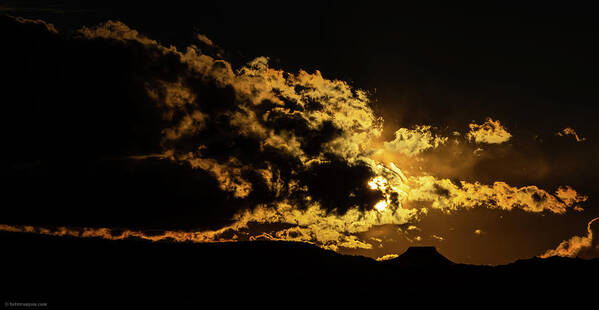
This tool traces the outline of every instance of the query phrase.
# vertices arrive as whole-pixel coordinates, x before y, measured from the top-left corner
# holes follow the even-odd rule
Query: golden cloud
[[[498,144],[503,143],[509,140],[512,136],[501,124],[498,120],[494,121],[492,118],[487,118],[485,122],[481,124],[473,123],[469,124],[470,130],[466,135],[469,140],[478,143]]]
[[[376,258],[376,261],[384,261],[394,259],[398,257],[400,255],[396,254],[386,254],[386,255]]]
[[[384,142],[384,145],[387,150],[404,154],[408,156],[413,156],[421,153],[429,149],[438,147],[438,146],[447,142],[448,138],[446,137],[433,136],[431,132],[431,126],[419,125],[413,129],[401,128],[395,132],[395,139],[390,142]]]
[[[45,22],[45,21],[37,19],[36,20],[32,19],[29,19],[21,17],[13,17],[16,22],[23,24],[28,24],[39,25],[43,27],[49,32],[56,34],[60,33],[59,32],[55,27],[53,24]]]
[[[480,207],[505,210],[519,209],[528,212],[547,212],[562,214],[587,199],[568,186],[559,188],[554,195],[536,186],[513,187],[503,181],[490,184],[451,180],[428,175],[407,175],[400,169],[405,162],[380,162],[373,151],[382,132],[382,118],[375,115],[367,92],[353,88],[344,81],[325,79],[319,71],[291,73],[272,68],[268,64],[268,58],[259,57],[235,71],[230,63],[201,53],[198,47],[191,46],[182,51],[172,46],[166,47],[119,22],[109,21],[97,27],[83,27],[78,33],[84,40],[107,40],[146,47],[152,59],[167,55],[170,60],[175,59],[181,72],[173,79],[154,77],[148,80],[145,87],[149,100],[160,110],[166,125],[161,129],[163,153],[130,157],[141,159],[153,157],[189,165],[193,168],[207,172],[215,178],[221,190],[229,193],[236,199],[249,199],[257,187],[252,178],[257,178],[269,189],[270,200],[257,203],[248,209],[239,210],[232,218],[234,224],[210,231],[166,231],[160,234],[149,234],[143,231],[126,230],[119,232],[106,228],[50,228],[0,225],[0,230],[31,232],[61,236],[96,237],[115,240],[133,237],[151,240],[167,240],[199,242],[214,242],[264,239],[308,242],[333,250],[344,248],[373,248],[368,240],[358,236],[373,227],[383,225],[412,225],[431,208],[449,212]],[[342,212],[336,207],[327,205],[314,194],[315,187],[327,195],[338,187],[336,183],[347,181],[355,182],[352,174],[344,181],[334,173],[316,175],[316,179],[328,178],[315,186],[306,181],[305,172],[325,165],[364,172],[356,184],[352,182],[339,198],[353,198],[361,193],[374,194],[372,200],[349,200],[352,204]],[[429,125],[420,125],[412,129],[402,128],[396,131],[394,140],[383,144],[386,150],[412,157],[446,143],[449,138],[433,135]],[[482,124],[471,124],[467,138],[477,143],[504,143],[512,136],[499,122],[489,118]],[[202,93],[193,88],[200,83],[207,83],[226,98],[216,106],[205,107],[213,102],[201,102]],[[245,153],[229,147],[239,140],[255,142],[254,156],[246,160]],[[251,232],[251,224],[275,224],[279,226],[267,232]],[[274,160],[270,156],[276,152],[282,159]],[[209,128],[216,131],[201,136]],[[207,42],[205,37],[198,37],[199,41]],[[215,156],[215,147],[220,153]]]
[[[599,223],[599,217],[591,220],[587,225],[587,236],[579,237],[581,236],[574,236],[568,240],[563,241],[554,249],[550,249],[540,256],[541,258],[545,258],[553,256],[572,257],[576,257],[586,251],[590,253],[584,253],[592,257],[599,257],[599,245],[597,241],[598,240],[594,240],[594,235],[592,225],[595,222]]]
[[[438,179],[432,176],[409,177],[407,196],[407,201],[423,201],[430,202],[432,208],[440,209],[446,211],[452,211],[477,207],[484,207],[504,210],[508,211],[517,208],[529,212],[540,212],[547,211],[559,214],[565,213],[568,207],[574,208],[576,203],[584,201],[586,197],[577,194],[574,190],[565,197],[565,201],[561,200],[558,194],[563,196],[563,192],[559,189],[555,196],[535,186],[513,187],[504,182],[495,182],[491,185],[487,185],[476,182],[472,183],[464,181],[454,182],[448,179]]]
[[[564,136],[568,135],[573,136],[576,140],[577,142],[581,142],[586,141],[586,138],[582,137],[579,136],[573,128],[567,127],[560,131],[555,134],[559,136]]]

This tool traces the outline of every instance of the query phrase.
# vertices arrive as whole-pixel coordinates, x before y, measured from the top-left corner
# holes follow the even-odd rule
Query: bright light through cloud
[[[441,242],[461,262],[500,264],[540,252],[571,257],[595,249],[594,238],[563,233],[562,243],[539,233],[539,243],[506,247],[505,252],[497,253],[491,244],[504,239],[501,228],[512,233],[505,242],[523,242],[502,220],[479,222],[488,215],[513,216],[532,232],[545,230],[536,215],[595,218],[586,201],[599,190],[583,184],[593,181],[595,140],[584,116],[564,119],[558,103],[550,109],[539,109],[535,104],[522,108],[529,100],[507,89],[500,110],[477,102],[487,88],[431,89],[421,98],[419,81],[407,83],[406,94],[398,97],[393,87],[408,80],[346,82],[332,72],[318,72],[316,64],[272,65],[267,57],[228,59],[215,41],[188,28],[195,38],[167,46],[113,18],[95,26],[95,18],[82,27],[61,32],[41,19],[0,16],[0,33],[8,28],[3,42],[16,57],[0,57],[19,62],[3,67],[3,74],[15,83],[1,94],[3,101],[16,103],[6,128],[20,128],[29,124],[44,124],[51,117],[47,131],[19,130],[7,140],[13,161],[1,167],[14,179],[5,194],[20,200],[25,193],[44,192],[12,209],[0,212],[0,231],[36,233],[63,236],[183,242],[242,242],[260,240],[304,242],[345,254],[366,255],[376,259],[416,242]],[[47,115],[32,113],[39,104],[36,98],[23,98],[22,92],[54,90],[43,99],[56,113]],[[51,152],[34,152],[25,146],[42,144],[60,133],[60,148]],[[547,126],[543,117],[526,122],[519,122],[532,109],[540,113],[555,111]],[[26,42],[39,42],[47,52],[61,57],[38,57]],[[114,52],[99,67],[83,62],[104,56],[96,53],[107,48]],[[107,227],[86,227],[88,214],[101,216]],[[48,197],[60,202],[57,210],[38,211]],[[43,216],[49,227],[16,225],[22,222],[38,222],[30,216]],[[446,115],[448,105],[474,110]],[[476,256],[461,246],[468,242],[477,242]],[[76,212],[80,201],[88,201],[94,197],[84,213]],[[64,214],[72,220],[74,227],[62,227]],[[67,160],[82,152],[86,153],[86,161]],[[105,83],[86,83],[85,90],[77,86],[83,81],[109,81]],[[108,195],[102,196],[104,184],[111,184]],[[567,230],[574,231],[579,222],[573,220]],[[127,56],[133,52],[141,57],[134,62]],[[380,64],[396,63],[394,59],[381,59]],[[81,189],[64,194],[63,187]],[[64,68],[58,80],[54,68]],[[123,195],[117,204],[109,197]],[[65,163],[69,173],[59,174]],[[85,108],[79,104],[80,98],[86,98]],[[515,76],[511,67],[504,76]],[[430,103],[418,108],[421,99]],[[388,88],[377,93],[374,86]],[[593,102],[584,96],[575,100]],[[190,209],[189,217],[178,216]],[[313,71],[298,70],[305,65]],[[119,115],[124,106],[129,113]],[[453,85],[450,80],[439,85]]]
[[[374,206],[376,210],[380,211],[380,212],[384,211],[387,207],[387,202],[384,200],[379,201],[375,206]]]

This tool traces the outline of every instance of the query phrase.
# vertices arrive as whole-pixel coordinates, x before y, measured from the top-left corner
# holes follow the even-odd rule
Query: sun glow
[[[386,201],[384,200],[382,200],[375,204],[374,208],[380,212],[384,211],[387,207],[388,206]]]
[[[383,190],[388,187],[388,182],[385,178],[381,176],[377,176],[368,182],[369,187],[373,190]]]

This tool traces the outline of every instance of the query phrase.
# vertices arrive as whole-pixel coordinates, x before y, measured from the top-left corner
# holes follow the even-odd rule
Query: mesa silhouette
[[[508,283],[511,289],[527,291],[541,288],[548,281],[564,287],[599,272],[599,259],[590,260],[563,258],[532,258],[501,266],[483,266],[459,264],[449,261],[433,247],[412,247],[396,258],[380,262],[366,257],[343,255],[305,243],[265,241],[201,244],[197,243],[153,242],[139,239],[113,240],[90,238],[60,237],[24,233],[1,232],[0,237],[4,262],[0,266],[0,271],[4,278],[2,290],[3,295],[18,298],[42,298],[61,301],[77,296],[108,301],[118,297],[137,301],[151,297],[184,294],[191,296],[221,294],[228,292],[250,296],[268,291],[282,293],[305,291],[349,292],[355,289],[369,291],[363,285],[376,285],[378,290],[401,290],[414,293],[428,292],[432,287],[442,287],[443,292],[462,290],[486,290]]]

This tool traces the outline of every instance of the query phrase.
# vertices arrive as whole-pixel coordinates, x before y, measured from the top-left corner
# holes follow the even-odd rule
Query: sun
[[[384,211],[387,207],[388,206],[386,201],[384,200],[382,200],[375,204],[374,208],[380,212]]]

